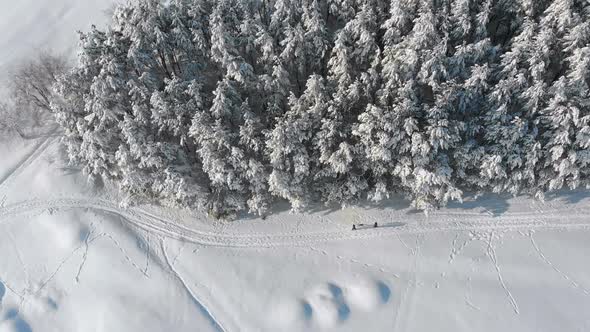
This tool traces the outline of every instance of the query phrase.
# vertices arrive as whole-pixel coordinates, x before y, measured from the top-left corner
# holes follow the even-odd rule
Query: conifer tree
[[[313,143],[320,128],[322,119],[326,114],[330,98],[323,79],[317,75],[312,75],[307,82],[307,86],[302,96],[298,98],[293,94],[289,97],[289,109],[268,136],[267,143],[272,169],[269,180],[270,188],[273,194],[288,200],[291,204],[293,209],[297,211],[302,209],[309,205],[317,191],[314,188],[314,178],[318,171],[318,161],[320,153]]]
[[[116,9],[110,27],[104,31],[94,28],[80,35],[79,64],[57,82],[51,107],[66,136],[64,140],[72,162],[80,164],[89,176],[112,180],[133,200],[145,199],[192,207],[206,204],[213,215],[219,217],[245,210],[264,215],[276,197],[289,200],[294,210],[303,210],[315,202],[347,204],[366,197],[379,201],[395,192],[407,195],[418,209],[431,210],[473,192],[528,193],[542,198],[546,191],[590,186],[590,46],[590,4],[581,0],[258,0],[254,1],[232,0],[134,0]]]

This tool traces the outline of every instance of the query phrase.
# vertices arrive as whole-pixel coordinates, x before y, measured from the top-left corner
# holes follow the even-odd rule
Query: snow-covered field
[[[104,24],[108,17],[106,13],[117,0],[33,0],[11,1],[0,1],[0,45],[0,72],[4,71],[17,61],[39,50],[52,50],[66,53],[74,50],[77,38],[76,30],[87,30],[92,23],[99,25]]]
[[[590,191],[567,192],[551,196],[543,203],[524,198],[488,196],[456,204],[427,217],[410,209],[404,200],[394,200],[376,208],[321,209],[305,215],[292,215],[282,208],[265,220],[246,218],[232,222],[214,222],[201,215],[147,206],[119,208],[120,197],[110,191],[92,186],[77,170],[64,164],[58,137],[44,136],[29,140],[1,138],[0,151],[0,331],[308,331],[325,330],[352,331],[590,331]],[[102,10],[109,7],[110,1],[70,0],[38,1],[0,2],[0,63],[7,64],[45,44],[67,49],[76,37],[68,32],[85,27],[92,21],[103,21]],[[382,227],[350,230],[352,222],[370,224],[377,221]]]

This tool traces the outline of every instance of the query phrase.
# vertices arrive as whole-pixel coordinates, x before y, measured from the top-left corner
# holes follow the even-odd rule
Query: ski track
[[[210,322],[213,328],[218,331],[222,332],[226,331],[217,319],[213,315],[211,312],[198,298],[187,284],[186,282],[178,272],[174,266],[174,262],[171,262],[167,253],[164,238],[161,241],[161,248],[163,257],[165,262],[169,269],[169,270],[174,277],[183,288],[191,299],[194,304],[206,317]]]
[[[123,209],[113,202],[102,200],[63,198],[64,199],[26,201],[6,206],[0,205],[0,223],[10,217],[37,213],[47,210],[85,208],[117,215],[128,221],[132,225],[147,232],[206,246],[231,247],[269,247],[301,245],[341,240],[366,239],[400,235],[401,234],[421,234],[435,232],[477,230],[485,231],[502,230],[562,229],[583,228],[590,228],[590,217],[584,217],[590,213],[590,209],[575,208],[547,210],[541,215],[536,212],[519,212],[505,213],[501,217],[468,212],[452,213],[436,213],[419,224],[404,224],[397,227],[387,227],[368,230],[348,231],[334,231],[306,233],[276,233],[272,234],[256,233],[243,234],[226,232],[225,228],[218,232],[204,231],[186,227],[177,222],[139,208]],[[41,142],[8,174],[0,182],[0,193],[19,174],[44,152],[56,137],[50,135]],[[395,212],[388,214],[390,219],[402,220],[408,217]],[[462,217],[470,217],[471,221],[458,221]]]
[[[8,172],[4,177],[0,179],[0,192],[4,191],[6,187],[13,181],[18,174],[19,174],[31,164],[48,148],[51,143],[55,138],[54,134],[55,130],[49,133],[47,137],[37,144],[36,145],[29,154],[26,155],[18,164],[8,171]]]
[[[23,259],[23,256],[20,250],[17,245],[15,240],[14,235],[11,230],[7,228],[6,231],[8,237],[15,252],[17,260],[18,260],[20,265],[22,268],[26,283],[30,279],[28,269]]]
[[[150,250],[151,252],[150,245],[150,233],[146,232],[146,259],[144,271],[144,275],[146,275],[149,279],[150,255]]]
[[[466,284],[466,290],[464,296],[464,300],[466,305],[479,312],[483,311],[482,310],[482,309],[473,302],[472,293],[473,293],[473,289],[471,279],[471,277],[467,277]]]
[[[497,256],[495,248],[493,244],[495,234],[493,229],[489,234],[489,237],[487,249],[487,254],[495,269],[497,273],[497,277],[500,284],[507,296],[510,304],[512,307],[516,315],[520,314],[519,306],[515,298],[505,282],[499,265]]]
[[[127,251],[123,248],[118,240],[117,240],[111,235],[105,232],[103,232],[97,237],[99,238],[103,238],[107,239],[120,251],[127,263],[144,276],[144,277],[149,278],[149,276],[145,270],[145,269],[141,267],[136,263],[134,261],[130,256]]]
[[[532,212],[528,215],[506,216],[500,219],[483,216],[465,221],[459,221],[455,218],[439,218],[435,221],[405,224],[397,227],[384,227],[370,230],[348,231],[332,231],[308,233],[241,234],[237,233],[205,231],[186,227],[174,220],[170,220],[138,208],[121,209],[117,204],[104,200],[73,199],[64,198],[62,199],[25,201],[0,208],[0,223],[11,217],[33,215],[49,210],[53,211],[66,209],[83,208],[104,212],[120,216],[134,226],[149,233],[157,234],[166,237],[206,246],[229,247],[276,247],[308,244],[342,240],[367,239],[394,236],[401,234],[419,234],[450,231],[483,231],[502,230],[515,231],[522,230],[565,229],[590,228],[590,217],[577,211],[569,216],[566,212],[554,213],[546,213],[542,216]]]
[[[150,257],[149,248],[151,234],[160,239],[164,262],[172,275],[183,288],[193,303],[208,320],[215,330],[225,332],[223,325],[200,300],[176,269],[175,264],[185,244],[174,257],[169,257],[165,247],[165,238],[174,239],[201,246],[241,248],[262,248],[309,245],[309,250],[328,255],[326,251],[315,248],[312,244],[344,240],[355,240],[390,237],[397,237],[414,258],[410,266],[410,279],[403,296],[405,304],[397,309],[393,330],[398,331],[407,330],[415,304],[415,293],[420,285],[416,276],[420,252],[421,240],[425,234],[437,232],[470,231],[483,231],[490,232],[487,254],[495,268],[500,285],[503,289],[516,316],[520,313],[518,303],[504,281],[493,244],[494,231],[529,231],[532,246],[543,261],[552,268],[574,287],[579,290],[586,296],[590,295],[590,291],[554,265],[542,252],[532,236],[533,230],[549,230],[590,229],[590,208],[551,209],[540,212],[510,212],[499,215],[463,211],[459,212],[441,212],[430,216],[421,221],[368,230],[347,231],[302,232],[298,224],[298,232],[284,233],[251,233],[245,234],[228,232],[227,227],[222,227],[218,230],[210,231],[185,226],[176,221],[143,209],[135,207],[126,209],[119,207],[117,203],[106,200],[75,198],[58,199],[25,201],[9,205],[0,204],[0,224],[13,217],[37,215],[47,210],[53,211],[83,208],[119,216],[130,225],[146,232],[148,250],[144,267],[140,267],[131,260],[115,239],[104,233],[94,237],[92,232],[88,234],[83,243],[61,262],[54,272],[35,290],[26,289],[27,293],[38,294],[55,276],[72,256],[81,249],[85,249],[75,279],[77,284],[86,261],[90,244],[99,239],[105,237],[112,241],[122,252],[130,264],[146,277],[150,277],[148,273]],[[39,158],[56,138],[50,136],[37,144],[27,156],[0,180],[0,193],[5,192],[6,188],[28,167]],[[406,220],[408,215],[392,210],[387,216],[387,221],[370,216],[381,224],[386,225],[397,220]],[[469,238],[460,244],[455,236],[449,262],[453,264],[454,258],[471,242]],[[399,235],[416,234],[416,248],[409,247]],[[22,306],[27,302],[29,296],[20,293],[3,282],[6,289],[20,297]],[[470,289],[464,299],[465,304],[477,311],[482,310],[472,302]],[[383,272],[391,272],[383,267],[363,264],[367,267],[374,267]],[[351,263],[362,264],[354,259],[348,259]],[[337,259],[347,259],[338,255]],[[395,277],[400,278],[398,274],[392,273]],[[22,264],[26,274],[26,266]],[[469,220],[460,220],[465,217]]]
[[[556,272],[564,279],[569,282],[574,289],[579,289],[585,296],[590,296],[590,291],[583,286],[577,281],[569,275],[560,269],[550,260],[548,258],[540,248],[537,243],[533,236],[532,231],[529,235],[531,244],[543,262],[546,264]]]

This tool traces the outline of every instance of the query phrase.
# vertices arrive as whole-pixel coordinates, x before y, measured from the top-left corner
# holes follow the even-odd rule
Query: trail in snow
[[[169,258],[167,253],[165,243],[163,238],[161,241],[161,247],[162,253],[164,260],[173,276],[183,288],[191,299],[195,306],[207,317],[211,324],[214,329],[221,332],[225,332],[225,330],[218,320],[216,319],[210,311],[198,298],[187,284],[186,282],[178,272],[174,266],[174,262],[171,262]]]
[[[319,249],[313,246],[310,246],[306,249],[315,253],[322,254],[320,255],[331,257],[332,260],[337,261],[346,261],[351,264],[359,266],[363,268],[369,268],[374,269],[398,279],[400,278],[400,275],[390,270],[384,266],[379,264],[367,263],[359,261],[353,258],[348,257],[343,255],[334,255],[323,249]]]
[[[506,294],[513,309],[516,314],[520,314],[519,306],[515,298],[510,290],[507,285],[503,277],[498,261],[496,251],[493,245],[494,235],[494,231],[491,231],[489,235],[487,250],[487,254],[493,264],[498,276],[498,280]]]
[[[55,136],[52,136],[55,131],[56,130],[52,130],[48,136],[44,139],[43,139],[32,149],[30,153],[25,156],[18,164],[8,171],[6,175],[0,178],[0,192],[4,191],[7,186],[14,180],[14,178],[30,165],[50,146],[51,142],[56,139]]]
[[[80,279],[80,275],[85,264],[87,260],[89,250],[90,246],[90,240],[95,231],[94,226],[94,222],[92,222],[90,226],[90,231],[86,233],[85,240],[84,238],[84,243],[85,249],[83,255],[82,260],[80,264],[76,275],[75,278],[76,283],[79,283]]]
[[[30,278],[27,266],[23,259],[23,256],[20,249],[18,247],[16,243],[16,241],[13,234],[11,230],[7,228],[6,231],[7,237],[8,237],[11,244],[16,255],[17,261],[18,259],[20,267],[22,268],[25,279],[27,282]]]
[[[561,229],[590,228],[590,218],[576,210],[572,215],[565,212],[553,213],[547,213],[542,216],[532,213],[528,215],[506,216],[499,220],[483,216],[477,219],[473,218],[459,222],[454,218],[449,219],[441,218],[432,221],[417,223],[410,223],[397,227],[383,227],[366,231],[329,231],[309,233],[290,233],[246,234],[223,232],[223,233],[207,231],[187,227],[174,220],[169,220],[137,208],[121,209],[117,204],[105,200],[65,199],[27,201],[0,208],[0,222],[15,216],[32,215],[49,209],[53,210],[77,208],[86,208],[118,215],[134,226],[145,231],[171,238],[208,246],[233,247],[270,247],[300,245],[341,240],[367,239],[394,236],[401,234],[419,234],[436,232],[477,230],[481,231],[504,230]]]
[[[458,241],[459,234],[456,234],[451,246],[451,252],[449,255],[449,264],[452,264],[455,259],[466,247],[472,240],[472,238],[471,237],[463,241],[459,244]]]
[[[417,225],[392,222],[390,227],[386,220],[378,222],[385,227],[363,231],[352,232],[346,231],[303,233],[305,232],[268,234],[262,233],[252,233],[244,234],[238,233],[212,232],[185,227],[176,222],[138,208],[122,209],[116,204],[103,200],[71,199],[60,199],[44,201],[27,201],[7,206],[0,205],[0,221],[13,216],[36,212],[48,209],[88,208],[118,215],[122,217],[133,225],[150,233],[154,233],[203,245],[233,247],[262,247],[283,246],[352,239],[367,239],[385,236],[405,234],[418,234],[441,231],[472,230],[521,230],[567,228],[590,228],[590,218],[584,217],[590,213],[590,208],[574,208],[545,210],[542,216],[536,212],[505,212],[500,219],[493,215],[487,216],[481,214],[464,211],[456,212],[438,212],[429,219],[433,220]],[[30,165],[49,147],[55,136],[50,135],[41,142],[10,172],[0,182],[0,193],[19,174]],[[393,212],[390,217],[395,218],[397,213]],[[467,217],[472,220],[458,220]]]
[[[543,262],[544,262],[556,272],[559,274],[567,281],[571,284],[573,288],[580,290],[585,296],[590,296],[590,291],[583,286],[566,273],[561,270],[550,260],[547,257],[540,248],[535,240],[532,231],[529,235],[530,240],[533,247]]]
[[[127,252],[115,238],[111,235],[105,232],[101,234],[98,237],[107,239],[120,251],[124,258],[128,263],[131,266],[137,271],[143,275],[144,277],[149,278],[149,276],[146,271],[145,273],[145,268],[140,267],[139,264],[135,263],[128,253]]]
[[[473,287],[472,283],[471,276],[468,276],[466,282],[466,288],[464,298],[466,306],[467,305],[473,309],[477,311],[482,311],[482,309],[473,302],[473,297],[472,292],[473,294]]]

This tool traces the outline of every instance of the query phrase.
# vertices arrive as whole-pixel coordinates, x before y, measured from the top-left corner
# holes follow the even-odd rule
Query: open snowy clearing
[[[0,74],[11,67],[11,65],[34,52],[45,49],[50,49],[62,52],[72,52],[76,44],[77,36],[76,31],[88,29],[91,23],[99,25],[105,22],[107,17],[104,13],[117,1],[112,0],[90,1],[63,0],[53,1],[46,0],[42,1],[24,0],[22,1],[0,1],[0,27],[3,32],[0,38]]]
[[[445,208],[427,217],[409,208],[405,201],[395,200],[374,208],[322,209],[306,215],[290,215],[285,207],[265,220],[246,218],[233,222],[214,222],[201,215],[150,206],[120,208],[117,194],[90,185],[78,170],[65,164],[58,137],[48,135],[29,140],[1,137],[0,147],[0,332],[78,331],[458,331],[590,331],[590,241],[590,191],[566,192],[550,197],[543,203],[529,199],[488,196]],[[0,1],[0,71],[37,48],[72,49],[76,36],[74,31],[104,20],[101,11],[108,8],[113,1],[60,0],[50,1],[23,0],[18,2]],[[382,227],[350,231],[352,222],[370,224],[376,221]]]
[[[233,222],[214,222],[200,215],[148,206],[120,209],[116,195],[93,188],[77,170],[65,166],[60,156],[58,139],[43,137],[22,143],[26,147],[7,153],[12,164],[4,167],[0,191],[3,203],[0,209],[0,300],[0,331],[206,331],[290,331],[313,330],[429,331],[435,328],[446,331],[583,331],[590,328],[590,270],[584,259],[590,254],[588,209],[590,196],[588,192],[562,193],[543,203],[523,198],[486,197],[445,209],[427,217],[408,208],[404,201],[374,208],[324,209],[305,215],[292,215],[280,210],[265,220],[247,218]],[[371,224],[376,220],[382,227],[350,231],[352,222]]]

